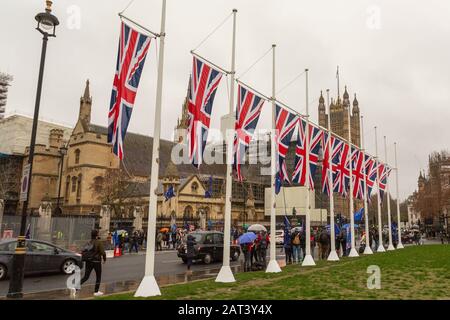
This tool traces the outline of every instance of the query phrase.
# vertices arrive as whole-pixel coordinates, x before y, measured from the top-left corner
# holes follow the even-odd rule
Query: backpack
[[[293,243],[295,245],[300,245],[300,235],[297,233],[294,238]]]
[[[82,261],[90,262],[94,261],[97,255],[93,241],[89,241],[84,247],[81,254],[82,254]]]

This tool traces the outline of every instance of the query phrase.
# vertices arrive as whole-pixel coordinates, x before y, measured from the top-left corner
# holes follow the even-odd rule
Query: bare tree
[[[22,157],[16,156],[0,156],[0,199],[6,199],[9,195],[14,194],[18,194],[20,191],[20,181],[21,175]]]
[[[139,188],[141,184],[135,181],[122,170],[118,169],[108,169],[103,177],[96,177],[90,187],[93,193],[102,204],[110,206],[119,217],[128,217],[131,213],[132,208],[139,204]]]

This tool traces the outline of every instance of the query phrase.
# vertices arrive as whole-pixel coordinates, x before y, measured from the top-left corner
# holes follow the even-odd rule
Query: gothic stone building
[[[335,99],[331,99],[330,108],[331,131],[347,141],[348,139],[348,115],[350,112],[351,141],[355,145],[361,147],[360,114],[359,103],[355,95],[351,106],[350,97],[346,87],[343,95],[343,99],[339,96]],[[349,199],[345,198],[338,194],[335,194],[334,199],[335,209],[335,214],[340,214],[349,217]],[[325,103],[325,100],[321,92],[318,109],[319,121],[319,125],[328,129],[328,116]],[[320,202],[324,208],[329,208],[329,201],[327,196],[321,193],[318,197],[320,198],[319,204]],[[317,186],[321,188],[321,168],[318,168],[315,180]],[[355,199],[354,203],[355,207],[354,209],[358,209],[363,206],[363,202]]]
[[[50,203],[55,209],[58,197],[60,166],[63,162],[60,201],[63,216],[94,216],[99,217],[106,212],[111,212],[111,227],[136,227],[136,216],[143,218],[143,222],[137,224],[138,228],[145,228],[148,210],[150,178],[150,168],[153,146],[153,138],[128,132],[124,144],[124,159],[121,163],[112,151],[111,145],[107,143],[107,128],[91,123],[91,111],[93,104],[88,81],[80,101],[78,120],[67,140],[63,129],[51,129],[48,133],[48,144],[37,144],[35,156],[29,206],[30,213],[37,213],[43,202]],[[198,170],[190,164],[172,165],[171,154],[175,142],[160,140],[160,169],[158,177],[158,203],[157,222],[166,227],[172,222],[182,225],[186,223],[196,224],[202,227],[216,225],[220,227],[224,218],[224,188],[226,165],[204,165]],[[264,215],[264,190],[268,181],[256,173],[259,167],[247,165],[244,169],[250,179],[242,183],[234,182],[232,202],[232,220],[234,225],[257,223],[269,224]],[[115,171],[124,181],[116,183],[126,197],[122,201],[107,199],[117,195],[117,191],[108,195],[106,189],[113,189],[114,182],[110,178]],[[171,185],[175,188],[175,197],[166,202],[164,194]],[[205,197],[205,193],[210,187],[212,180],[212,193],[210,197]],[[28,147],[23,157],[23,165],[28,161]],[[60,152],[63,146],[67,146],[67,154],[63,156]],[[15,211],[20,213],[20,207]]]

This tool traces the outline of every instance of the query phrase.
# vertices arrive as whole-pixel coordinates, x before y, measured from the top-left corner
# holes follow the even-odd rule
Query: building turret
[[[325,100],[323,96],[323,92],[321,90],[321,94],[319,100],[318,112],[319,116],[319,125],[325,127],[327,127],[327,115],[326,111]]]
[[[90,91],[89,84],[91,83],[87,79],[86,84],[86,85],[83,96],[80,99],[80,103],[79,120],[82,120],[86,126],[87,125],[90,124],[91,118],[92,97],[90,95]]]

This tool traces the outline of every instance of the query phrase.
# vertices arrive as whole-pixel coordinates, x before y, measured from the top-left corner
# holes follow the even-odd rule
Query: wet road
[[[144,275],[145,254],[136,254],[126,255],[119,258],[108,259],[103,269],[102,276],[102,283],[112,283],[120,281],[135,280],[140,280]],[[59,274],[54,275],[46,275],[27,277],[25,278],[23,292],[30,293],[61,289],[65,289],[68,276]],[[186,273],[186,266],[177,256],[175,251],[156,252],[155,269],[155,276],[182,274]],[[191,271],[209,270],[216,269],[221,267],[221,262],[213,263],[206,265],[201,262],[193,264]],[[7,295],[10,280],[0,281],[0,297]],[[95,284],[95,274],[93,272],[87,284]],[[231,262],[232,266],[241,265],[242,255],[241,256],[241,261]],[[278,259],[283,259],[279,248],[277,252]]]

